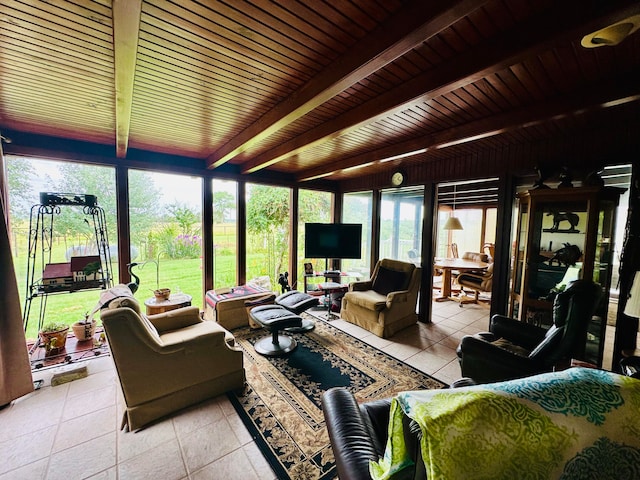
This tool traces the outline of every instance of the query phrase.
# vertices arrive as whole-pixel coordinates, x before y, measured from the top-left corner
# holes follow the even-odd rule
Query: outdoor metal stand
[[[26,332],[31,314],[33,300],[37,298],[41,299],[38,310],[38,331],[43,327],[48,297],[50,294],[69,293],[84,290],[101,288],[106,289],[112,286],[112,268],[104,210],[97,205],[97,198],[93,195],[40,192],[40,203],[32,206],[30,216],[25,303],[23,311],[23,325]],[[45,265],[52,263],[53,230],[54,218],[60,214],[62,206],[81,207],[87,225],[92,228],[95,245],[100,261],[99,277],[93,280],[68,282],[60,285],[43,283]],[[29,351],[31,355],[40,344],[39,336]]]

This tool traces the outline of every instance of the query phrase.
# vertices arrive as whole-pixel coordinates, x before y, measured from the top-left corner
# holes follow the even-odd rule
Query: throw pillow
[[[397,271],[385,268],[386,267],[379,267],[377,275],[373,282],[372,289],[378,293],[384,295],[390,294],[390,292],[406,290],[408,287],[410,279],[410,272]]]

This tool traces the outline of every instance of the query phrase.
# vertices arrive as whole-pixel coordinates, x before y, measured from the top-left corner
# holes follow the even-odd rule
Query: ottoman
[[[299,327],[303,324],[301,317],[278,305],[264,305],[252,308],[249,314],[252,320],[271,332],[270,336],[261,338],[255,343],[254,348],[257,353],[267,356],[281,356],[290,352],[296,348],[297,342],[291,337],[280,333],[284,328]]]

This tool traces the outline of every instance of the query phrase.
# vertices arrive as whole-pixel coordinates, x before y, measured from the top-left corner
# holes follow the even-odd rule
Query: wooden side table
[[[147,315],[152,315],[162,313],[187,306],[191,306],[192,297],[188,294],[181,293],[177,294],[171,294],[168,300],[158,300],[155,296],[144,301]]]

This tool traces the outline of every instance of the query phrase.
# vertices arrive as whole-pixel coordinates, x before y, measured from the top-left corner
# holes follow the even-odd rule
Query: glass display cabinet
[[[589,278],[602,286],[603,295],[589,326],[583,359],[600,367],[602,363],[612,269],[616,212],[620,196],[625,190],[612,187],[575,187],[561,189],[543,188],[530,190],[517,195],[517,225],[513,256],[510,315],[520,320],[546,327],[551,325],[551,310],[555,295],[566,287],[567,283],[578,278]]]

